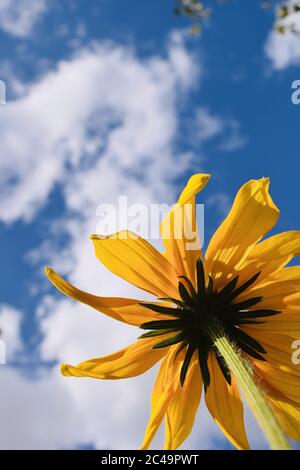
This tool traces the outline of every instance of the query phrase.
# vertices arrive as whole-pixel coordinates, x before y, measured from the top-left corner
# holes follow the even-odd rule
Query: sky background
[[[290,34],[280,36],[273,32],[274,10],[261,11],[256,1],[237,1],[218,7],[199,38],[191,37],[188,20],[173,16],[174,1],[106,0],[0,0],[0,77],[7,85],[7,103],[0,106],[0,232],[1,242],[0,325],[7,348],[7,365],[0,365],[0,449],[136,448],[140,445],[149,414],[151,389],[156,369],[134,379],[110,382],[61,377],[58,366],[61,361],[73,363],[110,353],[134,341],[138,333],[135,328],[119,324],[88,308],[64,298],[50,286],[43,273],[43,267],[48,264],[78,286],[99,295],[143,298],[143,293],[110,274],[95,258],[89,236],[97,227],[96,209],[100,203],[115,203],[119,195],[126,195],[131,203],[174,203],[187,178],[194,172],[209,172],[214,176],[197,202],[205,204],[205,237],[207,241],[225,215],[239,187],[250,178],[271,177],[271,193],[282,214],[274,232],[299,228],[299,137],[300,107],[291,103],[292,82],[300,78],[300,36]],[[216,449],[231,448],[202,405],[193,432],[183,445],[183,449]],[[246,409],[247,428],[253,448],[265,448],[265,441]],[[153,447],[161,447],[162,436],[160,432]]]

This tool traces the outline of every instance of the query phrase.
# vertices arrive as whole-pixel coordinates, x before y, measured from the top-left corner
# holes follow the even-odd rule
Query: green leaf
[[[248,345],[237,339],[235,341],[237,346],[244,352],[253,357],[256,359],[266,362],[266,358],[264,357],[255,350]]]
[[[181,370],[180,374],[180,378],[181,386],[183,386],[185,381],[186,376],[193,354],[195,350],[195,348],[193,345],[189,344]]]
[[[205,282],[205,275],[203,263],[201,257],[198,257],[197,260],[196,265],[197,285],[198,296],[198,300],[200,300],[204,298],[206,293]]]
[[[180,275],[182,276],[177,276],[181,279],[184,279],[186,282],[190,290],[190,296],[194,299],[196,298],[197,294],[193,285],[191,281],[186,276]]]
[[[163,301],[174,303],[176,305],[182,308],[186,307],[185,306],[185,304],[181,301],[177,299],[171,298],[158,298],[158,300]]]
[[[258,272],[248,280],[241,285],[236,289],[233,292],[230,296],[228,300],[228,301],[232,302],[231,301],[243,292],[253,284],[255,283],[261,272],[260,271]]]
[[[161,314],[171,315],[173,316],[180,317],[179,309],[170,307],[166,307],[166,306],[148,303],[140,303],[140,305],[146,308]]]
[[[180,333],[175,336],[171,338],[169,338],[158,343],[153,346],[153,349],[158,349],[171,346],[172,345],[176,344],[183,341],[186,337],[186,336],[185,332],[181,331]]]
[[[207,295],[210,296],[213,294],[213,280],[211,276],[209,276],[207,291]]]
[[[223,357],[218,353],[215,354],[215,355],[220,369],[226,381],[230,386],[231,384],[231,375],[230,370],[225,361]]]
[[[289,14],[289,10],[287,6],[285,5],[281,5],[283,6],[279,7],[278,13],[277,15],[279,19],[283,19],[287,17]]]
[[[245,310],[259,303],[263,298],[262,296],[257,296],[259,297],[253,297],[240,302],[228,305],[224,308],[224,314],[228,315],[239,316],[240,316],[239,313],[241,310]]]
[[[169,333],[178,331],[178,329],[164,329],[160,330],[153,330],[145,333],[140,336],[139,335],[139,339],[149,338],[158,336],[167,334]]]
[[[179,293],[181,298],[185,304],[186,305],[192,307],[194,307],[194,302],[185,286],[184,287],[183,283],[179,282],[178,287]]]
[[[236,276],[217,293],[217,299],[220,300],[225,301],[229,295],[233,293],[233,292],[236,287],[239,277],[240,276]]]
[[[206,393],[208,386],[209,388],[210,380],[210,374],[208,366],[208,358],[210,349],[208,344],[202,344],[198,346],[198,350],[199,362],[202,378],[203,383],[205,391]]]
[[[236,327],[234,327],[230,329],[232,333],[234,340],[238,339],[255,350],[261,353],[266,353],[266,351],[261,344],[242,330]]]
[[[181,329],[184,327],[184,322],[181,320],[160,320],[156,321],[153,321],[147,322],[141,325],[140,328],[145,330],[149,329],[150,330],[172,329],[176,328]]]
[[[238,315],[239,319],[251,319],[260,318],[278,315],[278,314],[282,312],[278,310],[267,310],[261,309],[263,310],[253,310],[245,312],[239,312]]]

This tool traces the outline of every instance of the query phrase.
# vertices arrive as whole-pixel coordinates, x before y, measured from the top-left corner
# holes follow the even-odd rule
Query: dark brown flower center
[[[222,331],[232,344],[236,345],[242,352],[256,359],[265,361],[265,350],[260,343],[243,331],[241,327],[245,325],[264,323],[263,318],[281,313],[277,310],[253,309],[251,308],[258,305],[263,297],[250,297],[245,300],[238,301],[237,297],[254,283],[259,276],[259,272],[242,284],[237,287],[239,276],[235,277],[220,290],[214,290],[213,280],[210,276],[206,286],[203,263],[200,257],[197,261],[197,285],[195,289],[190,280],[183,276],[179,276],[185,283],[179,281],[178,287],[179,299],[170,298],[160,299],[171,303],[170,308],[162,305],[147,303],[141,305],[156,312],[160,315],[169,315],[171,319],[153,321],[142,324],[140,328],[149,331],[140,337],[146,338],[164,335],[168,334],[168,339],[162,339],[154,345],[154,349],[167,347],[178,344],[177,353],[185,349],[185,355],[180,376],[181,383],[183,386],[190,362],[194,352],[198,353],[199,363],[204,386],[206,391],[210,383],[210,375],[208,367],[208,357],[210,353],[214,353],[221,370],[227,382],[231,385],[231,376],[230,371],[224,359],[216,349],[211,338],[210,331]]]

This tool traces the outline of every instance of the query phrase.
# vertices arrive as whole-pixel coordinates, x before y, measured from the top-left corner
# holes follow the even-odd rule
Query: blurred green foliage
[[[190,18],[192,22],[192,30],[193,34],[200,34],[202,30],[202,23],[210,17],[218,6],[234,1],[235,0],[177,0],[174,10],[174,14],[178,16],[184,16]],[[258,1],[258,7],[263,10],[275,10],[275,14],[274,29],[280,34],[284,34],[288,32],[299,33],[295,20],[295,15],[300,13],[300,0],[293,0],[279,2],[275,0],[273,1]]]

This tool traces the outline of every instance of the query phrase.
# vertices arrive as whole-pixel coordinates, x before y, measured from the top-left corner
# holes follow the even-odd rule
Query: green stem
[[[274,414],[266,401],[262,392],[256,383],[252,368],[248,362],[238,350],[230,343],[223,331],[218,331],[214,328],[209,328],[209,334],[217,349],[223,357],[232,372],[236,378],[246,398],[259,425],[263,431],[270,445],[271,449],[276,450],[293,450]]]

